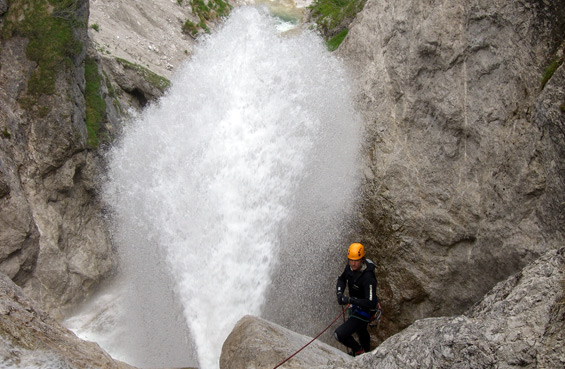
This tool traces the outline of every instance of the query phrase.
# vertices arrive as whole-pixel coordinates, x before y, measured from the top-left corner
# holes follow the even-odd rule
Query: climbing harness
[[[379,302],[376,309],[368,312],[355,305],[350,306],[348,316],[361,320],[368,323],[371,327],[378,326],[382,312],[382,309]]]
[[[342,316],[344,315],[347,310],[346,308],[342,310],[342,311],[327,327],[316,336],[309,342],[287,358],[274,367],[273,369],[275,369],[279,367],[296,355],[301,351],[308,346],[313,342],[326,331]]]
[[[378,327],[380,323],[380,319],[382,314],[382,309],[380,303],[378,303],[376,312],[372,315],[369,321],[369,326],[374,327]]]
[[[382,313],[382,309],[380,303],[377,303],[377,309],[372,311],[368,313],[351,304],[347,310],[349,312],[348,316],[356,318],[361,320],[367,322],[369,327],[379,327],[380,320]],[[346,352],[352,356],[357,356],[350,348],[346,347]],[[343,318],[345,324],[345,314]]]

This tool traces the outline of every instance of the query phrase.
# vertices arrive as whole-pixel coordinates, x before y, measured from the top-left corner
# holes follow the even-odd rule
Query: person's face
[[[363,263],[363,261],[362,259],[356,260],[348,259],[349,261],[349,265],[352,271],[358,271],[360,270]]]

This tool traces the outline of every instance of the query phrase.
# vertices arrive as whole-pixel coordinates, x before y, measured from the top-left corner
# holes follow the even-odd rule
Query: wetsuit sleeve
[[[378,300],[377,293],[376,295],[377,281],[373,271],[369,276],[365,282],[363,287],[364,293],[365,298],[361,299],[362,298],[351,298],[351,303],[364,309],[373,310],[377,308]]]
[[[347,267],[346,267],[341,275],[337,278],[336,287],[336,294],[338,295],[342,295],[345,293],[346,279],[346,273]]]

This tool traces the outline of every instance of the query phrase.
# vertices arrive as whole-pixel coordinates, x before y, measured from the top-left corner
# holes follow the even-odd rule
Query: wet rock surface
[[[565,191],[562,123],[564,119],[562,73],[559,69],[542,89],[540,81],[548,65],[561,54],[565,26],[562,2],[457,1],[448,3],[434,1],[427,3],[407,0],[396,2],[370,0],[354,22],[338,53],[351,65],[359,90],[359,106],[366,124],[363,171],[364,181],[357,220],[359,228],[351,237],[367,244],[370,258],[378,264],[379,292],[389,316],[384,318],[380,335],[382,339],[423,317],[459,314],[477,301],[499,281],[516,272],[547,250],[561,247],[564,237]]]
[[[47,313],[36,307],[35,303],[25,296],[22,290],[17,286],[6,276],[0,273],[0,366],[12,368],[53,367],[67,369],[97,368],[114,369],[123,369],[134,368],[125,364],[115,361],[96,344],[80,340],[71,332],[62,326]]]

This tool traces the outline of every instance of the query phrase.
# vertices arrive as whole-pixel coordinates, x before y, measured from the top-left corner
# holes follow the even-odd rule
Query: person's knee
[[[338,329],[335,330],[334,335],[335,339],[344,344],[346,344],[345,343],[350,335],[348,335],[346,331],[338,328]]]
[[[340,338],[337,330],[335,330],[334,333],[334,338],[338,341],[340,341]]]

